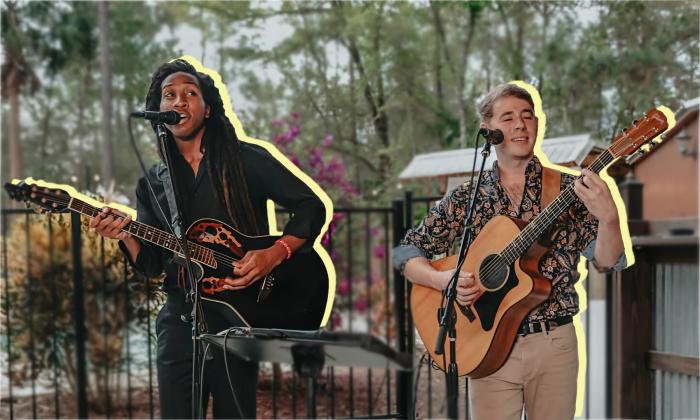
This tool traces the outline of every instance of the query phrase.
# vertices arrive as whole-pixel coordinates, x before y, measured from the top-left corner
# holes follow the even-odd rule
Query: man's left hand
[[[584,204],[590,213],[602,223],[617,223],[619,219],[617,209],[607,184],[596,174],[588,169],[584,169],[580,178],[575,181],[574,187],[574,191],[579,198]]]
[[[266,249],[248,251],[242,259],[233,263],[234,268],[233,273],[240,277],[234,278],[226,277],[225,284],[224,288],[228,290],[240,290],[249,286],[269,273],[284,260],[287,254],[285,249],[277,243],[271,247]]]

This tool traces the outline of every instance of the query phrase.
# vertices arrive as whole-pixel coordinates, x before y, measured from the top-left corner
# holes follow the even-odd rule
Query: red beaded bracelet
[[[292,254],[291,248],[290,247],[284,240],[280,239],[275,242],[280,244],[286,249],[287,255],[285,259],[287,260],[291,258]]]

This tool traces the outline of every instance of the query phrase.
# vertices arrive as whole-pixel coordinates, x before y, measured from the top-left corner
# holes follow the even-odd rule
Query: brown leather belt
[[[566,316],[564,317],[556,318],[549,320],[544,320],[540,322],[532,323],[525,322],[521,324],[518,334],[523,337],[530,334],[535,333],[539,333],[544,331],[548,332],[557,327],[566,325],[572,322],[573,320],[572,316]]]

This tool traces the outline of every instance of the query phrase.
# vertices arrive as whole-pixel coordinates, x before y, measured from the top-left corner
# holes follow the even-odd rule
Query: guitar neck
[[[176,236],[138,221],[132,221],[122,230],[138,238],[150,243],[166,249],[178,255],[183,255],[179,241]],[[210,266],[214,263],[214,256],[210,249],[204,247],[198,244],[188,241],[188,245],[191,252],[191,258],[200,263]],[[79,199],[72,197],[68,206],[70,210],[91,218],[96,217],[102,210]]]
[[[503,251],[502,255],[509,263],[522,256],[537,239],[548,230],[561,214],[565,211],[576,201],[577,197],[574,191],[572,182],[558,197],[533,220],[529,223]],[[591,164],[588,169],[597,174],[601,172],[604,168],[615,160],[615,156],[608,149],[596,158]]]

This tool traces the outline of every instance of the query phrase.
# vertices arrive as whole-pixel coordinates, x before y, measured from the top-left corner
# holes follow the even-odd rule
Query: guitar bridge
[[[257,302],[260,303],[266,300],[272,289],[274,285],[275,277],[271,272],[270,274],[266,275],[263,280],[259,292],[257,299]]]

